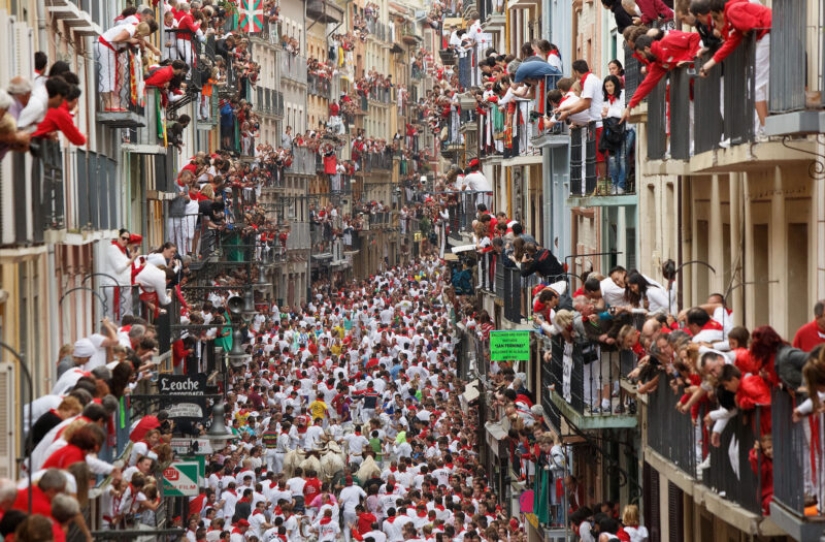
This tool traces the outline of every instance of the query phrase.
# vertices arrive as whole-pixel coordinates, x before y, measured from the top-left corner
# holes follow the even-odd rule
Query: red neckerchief
[[[236,491],[233,489],[226,489],[226,491],[230,493],[234,496],[238,496],[236,494]]]
[[[582,76],[580,80],[580,84],[582,88],[582,90],[584,90],[585,82],[587,78],[591,73],[592,72],[588,71]]]
[[[723,331],[723,326],[718,322],[714,320],[710,320],[700,329],[705,330],[710,330]]]
[[[128,256],[128,252],[126,248],[127,247],[122,247],[118,242],[118,240],[113,240],[111,241],[112,245],[117,246],[120,251],[124,254]]]
[[[321,525],[325,525],[331,523],[332,519],[331,517],[325,517],[321,519],[320,522]]]
[[[418,511],[416,516],[420,518],[427,517],[428,513],[425,509],[424,511]]]
[[[257,514],[264,514],[261,511],[256,508],[252,513],[253,516]]]
[[[610,104],[612,104],[619,98],[614,94],[610,95],[608,95],[608,100]]]

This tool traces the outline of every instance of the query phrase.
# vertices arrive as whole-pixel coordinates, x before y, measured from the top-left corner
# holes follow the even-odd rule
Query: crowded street
[[[825,3],[793,0],[233,0],[170,0],[146,2],[8,0],[0,5],[0,39],[10,58],[0,66],[0,542],[800,542],[825,540],[825,138]]]

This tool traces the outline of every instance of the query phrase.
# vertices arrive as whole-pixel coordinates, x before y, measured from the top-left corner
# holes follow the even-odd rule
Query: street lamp
[[[212,423],[204,438],[210,441],[210,446],[213,450],[223,448],[228,440],[235,438],[235,435],[226,429],[224,403],[219,403],[212,406]]]

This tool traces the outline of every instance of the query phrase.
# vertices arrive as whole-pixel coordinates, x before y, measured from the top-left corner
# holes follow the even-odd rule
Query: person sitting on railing
[[[135,278],[136,283],[141,286],[141,291],[140,298],[156,319],[161,313],[161,307],[171,304],[171,299],[167,293],[167,287],[176,277],[175,271],[164,266],[157,266],[147,261]]]
[[[764,126],[768,111],[767,98],[770,68],[770,31],[772,23],[772,11],[770,7],[764,6],[758,2],[717,0],[695,0],[691,6],[691,12],[698,16],[712,16],[715,27],[722,35],[723,44],[710,60],[704,63],[699,72],[702,77],[707,77],[709,70],[729,56],[742,42],[746,35],[754,34],[756,42],[754,85],[755,93],[755,107],[759,122],[758,138],[764,139]]]
[[[566,273],[564,267],[553,253],[548,249],[539,247],[535,243],[529,242],[524,244],[524,255],[521,261],[521,276],[526,277],[535,273],[547,279],[552,280]]]
[[[627,106],[622,117],[625,121],[629,119],[630,113],[656,86],[659,82],[669,71],[694,62],[701,46],[699,34],[691,32],[684,32],[673,30],[666,34],[659,29],[654,37],[647,34],[638,37],[635,42],[635,50],[646,58],[648,62],[648,73],[636,90]]]

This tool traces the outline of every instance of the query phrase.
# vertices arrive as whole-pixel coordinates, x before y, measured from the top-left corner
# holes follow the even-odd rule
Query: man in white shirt
[[[559,120],[565,120],[568,116],[581,111],[588,111],[590,122],[595,122],[596,132],[597,160],[597,173],[600,178],[606,176],[606,167],[605,156],[598,149],[599,138],[601,137],[602,125],[601,113],[603,105],[603,92],[601,79],[590,71],[587,61],[580,59],[573,62],[572,67],[572,74],[574,78],[580,81],[581,87],[580,101],[570,109],[560,115]]]
[[[491,198],[492,186],[490,182],[480,170],[480,164],[479,159],[475,158],[469,161],[468,167],[471,172],[464,177],[464,185],[463,190],[468,190],[476,192],[475,203],[475,207],[483,203],[488,209],[491,204]]]

